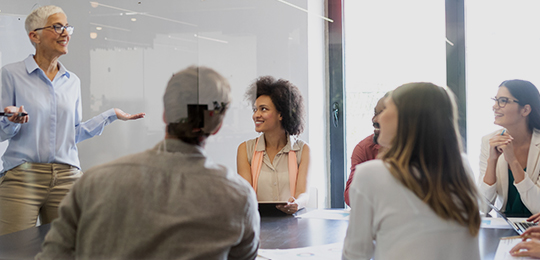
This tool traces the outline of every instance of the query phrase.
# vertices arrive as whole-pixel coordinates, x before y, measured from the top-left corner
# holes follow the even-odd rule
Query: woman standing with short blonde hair
[[[144,117],[144,113],[130,115],[117,108],[108,110],[87,121],[82,121],[82,110],[80,84],[80,79],[59,61],[60,57],[68,53],[68,47],[74,27],[68,23],[66,13],[59,7],[50,5],[37,8],[26,17],[25,27],[31,42],[36,50],[35,55],[29,55],[25,60],[4,66],[1,71],[1,94],[0,105],[5,113],[12,116],[0,118],[0,141],[8,140],[9,144],[6,151],[2,156],[3,170],[0,174],[0,235],[26,229],[36,225],[38,215],[42,224],[49,223],[58,216],[58,206],[73,184],[82,175],[78,156],[77,143],[102,133],[104,127],[117,119],[130,120]]]

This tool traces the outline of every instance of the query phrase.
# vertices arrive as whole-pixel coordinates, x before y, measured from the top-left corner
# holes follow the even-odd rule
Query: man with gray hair
[[[163,118],[167,126],[165,138],[152,149],[122,158],[91,169],[78,181],[60,205],[59,218],[53,222],[43,244],[43,250],[35,259],[62,259],[66,258],[89,259],[255,259],[258,251],[260,221],[255,193],[248,183],[234,172],[211,161],[204,152],[204,143],[208,136],[216,134],[221,126],[227,108],[231,101],[230,86],[226,79],[210,68],[192,66],[173,75],[169,82],[164,95],[164,111]]]

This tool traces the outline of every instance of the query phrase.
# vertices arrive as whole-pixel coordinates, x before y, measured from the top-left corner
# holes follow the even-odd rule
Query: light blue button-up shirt
[[[23,105],[29,116],[29,122],[24,124],[13,123],[3,116],[0,120],[0,141],[10,140],[7,149],[2,157],[3,169],[0,178],[7,171],[25,162],[44,163],[60,163],[80,167],[76,143],[101,134],[105,126],[117,119],[114,109],[109,110],[85,122],[81,122],[82,112],[80,85],[80,80],[75,74],[70,72],[59,62],[59,71],[53,80],[49,80],[43,70],[39,68],[32,55],[22,61],[4,66],[1,71],[1,90],[0,109],[10,106],[19,107]]]

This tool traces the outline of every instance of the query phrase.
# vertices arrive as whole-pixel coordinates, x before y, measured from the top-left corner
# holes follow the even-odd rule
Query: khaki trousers
[[[82,176],[82,172],[76,167],[64,164],[23,163],[23,164],[6,172],[4,176],[0,178],[0,235],[2,235],[26,229],[36,226],[37,219],[39,215],[41,224],[46,224],[58,217],[58,207],[61,201],[71,188],[75,181]]]

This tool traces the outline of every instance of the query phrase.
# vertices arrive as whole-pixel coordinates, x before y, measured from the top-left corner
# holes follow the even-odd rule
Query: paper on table
[[[481,227],[482,228],[501,229],[512,229],[512,227],[502,218],[482,218]]]
[[[517,244],[523,240],[520,238],[516,238],[514,239],[500,239],[500,240],[495,256],[494,260],[530,260],[535,258],[523,257],[514,257],[509,253],[512,248]]]
[[[508,219],[514,222],[527,222],[527,218],[510,217],[509,217]]]
[[[307,259],[312,260],[340,260],[342,255],[343,243],[336,243],[320,246],[316,246],[300,248],[288,249],[259,249],[258,255],[256,260],[294,260],[298,259],[305,260]]]
[[[318,210],[313,210],[306,213],[295,216],[298,218],[314,218],[323,219],[342,220],[349,220],[350,209],[328,209],[322,210],[316,209]]]

